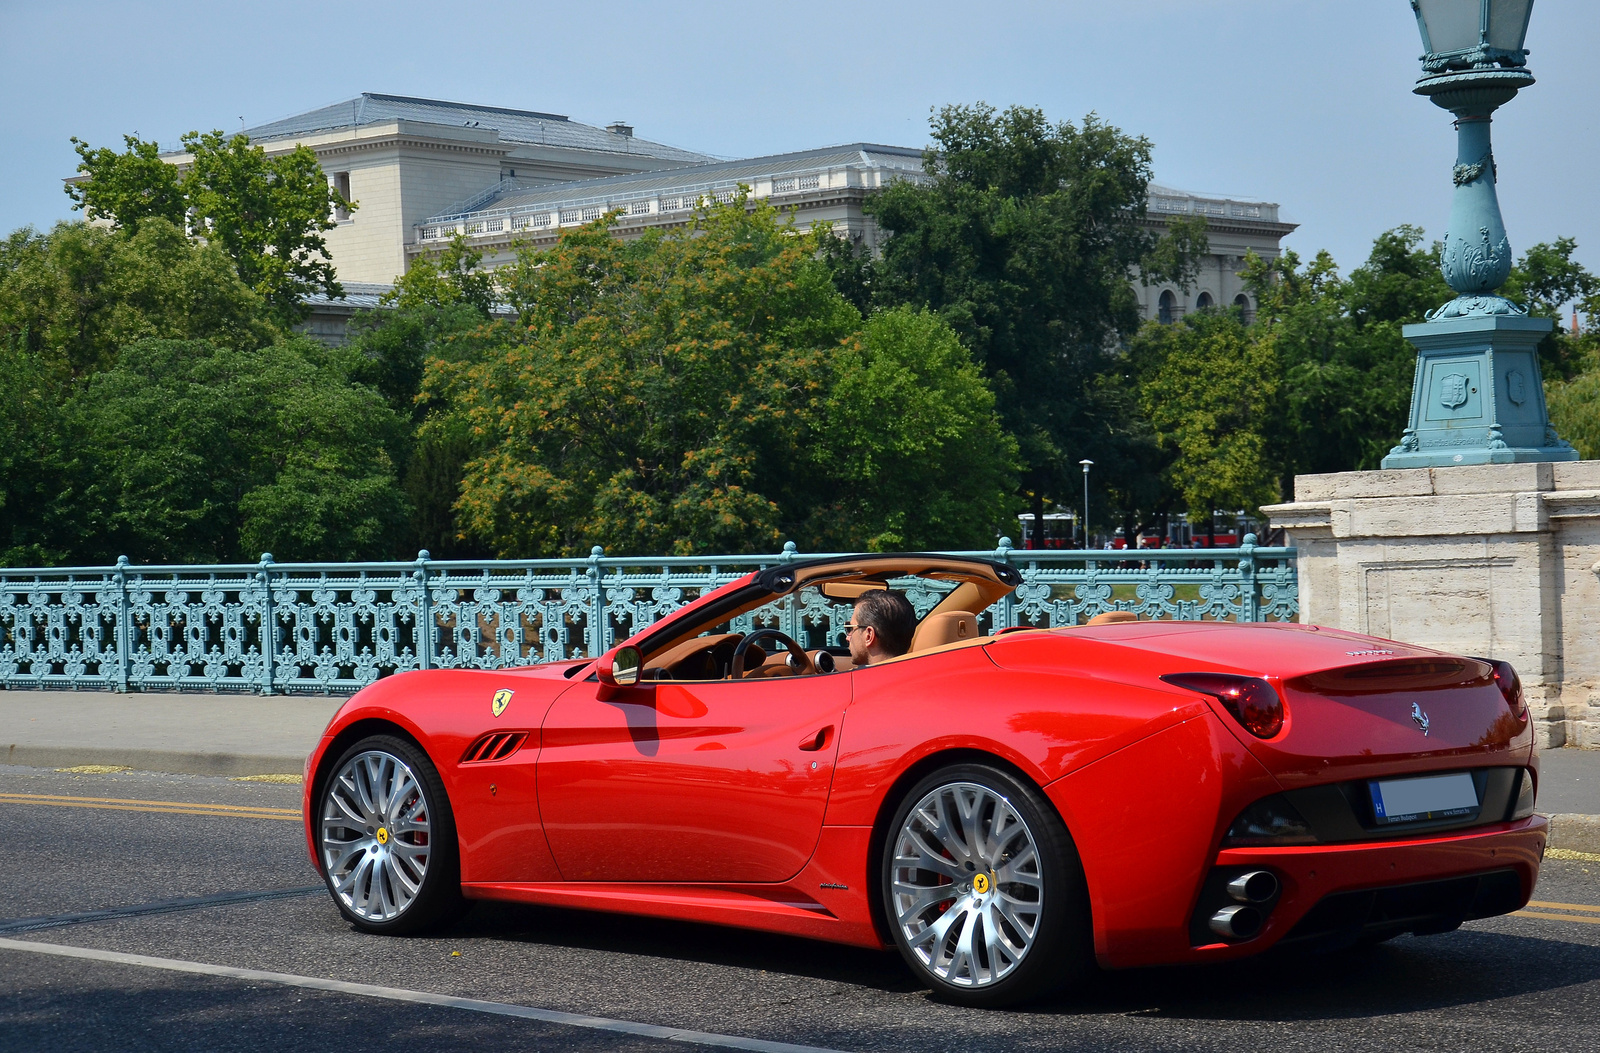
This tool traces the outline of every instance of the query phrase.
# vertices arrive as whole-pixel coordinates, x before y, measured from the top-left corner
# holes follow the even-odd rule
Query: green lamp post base
[[[1409,424],[1400,443],[1381,462],[1383,469],[1578,460],[1578,451],[1557,436],[1548,419],[1536,349],[1553,325],[1550,319],[1529,317],[1500,296],[1462,297],[1434,313],[1432,321],[1404,326],[1403,334],[1418,350]]]

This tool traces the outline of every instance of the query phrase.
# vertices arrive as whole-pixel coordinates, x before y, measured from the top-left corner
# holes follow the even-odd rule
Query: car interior
[[[796,567],[788,591],[775,597],[770,589],[753,586],[746,601],[708,613],[706,621],[673,627],[674,632],[644,642],[644,663],[641,679],[697,681],[819,675],[850,670],[852,663],[847,645],[827,641],[836,634],[856,598],[871,590],[921,588],[942,595],[918,622],[908,651],[889,663],[981,642],[980,614],[1013,590],[1015,583],[1003,581],[992,565],[935,557],[866,558],[853,561]],[[798,641],[775,628],[759,627],[744,633],[732,627],[739,617],[769,606],[772,621],[781,604],[799,601],[814,610],[821,602],[828,613],[829,627],[809,627]]]

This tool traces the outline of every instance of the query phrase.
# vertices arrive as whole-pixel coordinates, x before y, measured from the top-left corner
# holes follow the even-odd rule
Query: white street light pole
[[[1079,462],[1082,468],[1084,489],[1083,510],[1084,549],[1090,548],[1089,530],[1088,526],[1089,520],[1089,473],[1094,462],[1089,459],[1084,459]]]

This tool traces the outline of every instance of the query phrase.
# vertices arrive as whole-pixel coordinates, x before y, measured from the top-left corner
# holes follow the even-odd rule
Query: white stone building
[[[552,243],[562,229],[586,223],[613,208],[623,211],[618,236],[635,236],[646,228],[684,224],[703,196],[729,198],[742,183],[755,196],[793,210],[802,229],[822,220],[869,251],[877,250],[879,231],[861,206],[869,194],[893,179],[924,180],[921,149],[861,143],[730,161],[640,138],[623,122],[600,128],[548,113],[366,93],[360,97],[245,130],[269,155],[304,145],[315,151],[331,183],[359,208],[336,217],[338,225],[325,236],[337,275],[364,295],[393,281],[419,255],[440,249],[459,233],[484,252],[490,266],[509,260],[512,242]],[[1238,304],[1250,317],[1255,307],[1238,274],[1247,251],[1275,259],[1281,239],[1296,227],[1280,220],[1277,204],[1224,196],[1202,195],[1151,185],[1146,225],[1160,231],[1173,216],[1204,216],[1211,250],[1188,291],[1171,284],[1137,287],[1145,317],[1172,321],[1192,310]],[[312,328],[340,329],[338,305],[318,304]],[[174,152],[166,159],[182,166],[188,155]]]

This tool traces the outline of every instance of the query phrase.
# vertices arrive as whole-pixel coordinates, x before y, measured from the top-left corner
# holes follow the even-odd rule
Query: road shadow
[[[1266,1022],[1367,1018],[1431,1011],[1588,984],[1600,980],[1600,947],[1478,929],[1420,938],[1404,936],[1383,945],[1328,954],[1276,953],[1234,963],[1103,972],[1061,997],[1011,1011],[1065,1017],[1112,1014],[1215,1021]],[[896,954],[777,935],[684,922],[482,901],[452,930],[460,935],[713,964],[837,982],[883,992],[907,993],[925,989]]]
[[[898,954],[793,937],[689,922],[480,900],[451,931],[451,935],[541,944],[667,959],[684,960],[834,981],[882,991],[909,992],[920,987]]]
[[[1326,954],[1276,953],[1238,962],[1212,965],[1103,972],[1082,988],[1051,1002],[1025,1008],[1025,1012],[1072,1016],[1104,1013],[1209,1021],[1272,1022],[1369,1018],[1432,1011],[1555,990],[1600,981],[1600,947],[1479,930],[1470,930],[1426,937],[1402,937],[1382,945]]]

